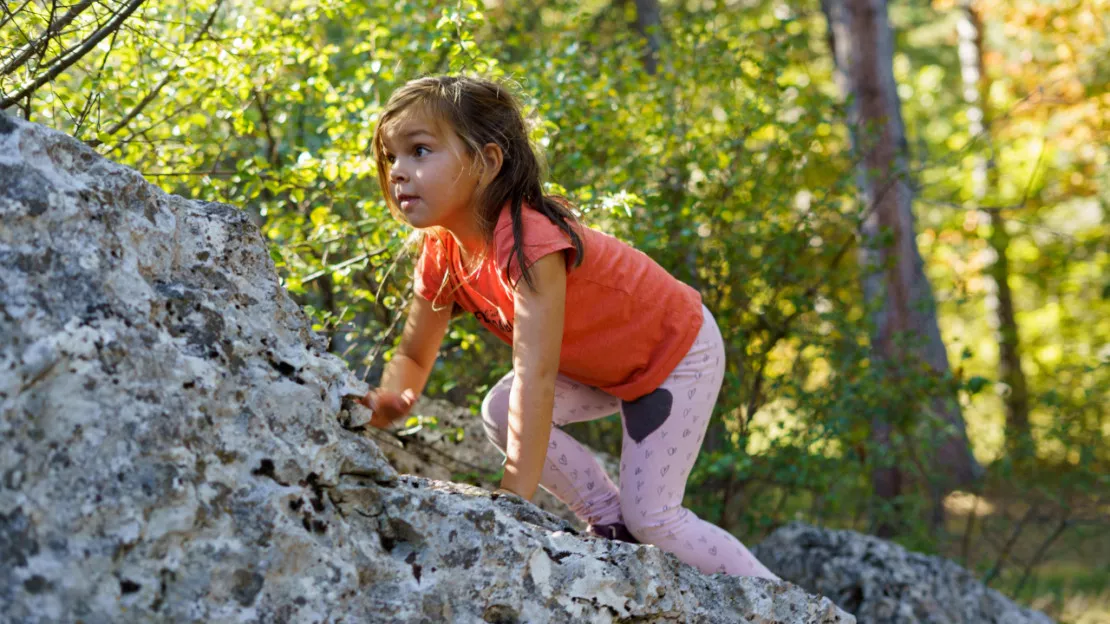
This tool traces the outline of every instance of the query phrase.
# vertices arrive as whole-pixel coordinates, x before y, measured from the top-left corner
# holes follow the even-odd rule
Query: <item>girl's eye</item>
[[[385,158],[388,163],[392,164],[395,162],[396,158],[393,154],[387,154],[386,153]]]
[[[425,153],[430,153],[430,151],[426,146],[420,145],[415,147],[414,152],[417,156],[421,156],[423,154],[420,154],[420,150],[425,150]]]

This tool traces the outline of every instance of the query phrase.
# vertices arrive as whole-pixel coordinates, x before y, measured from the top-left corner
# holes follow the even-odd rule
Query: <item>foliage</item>
[[[1002,182],[989,203],[1007,207],[1013,254],[1013,282],[1034,404],[1038,457],[1033,466],[1012,464],[1001,452],[996,338],[988,319],[986,220],[969,208],[971,159],[986,149],[981,137],[968,136],[951,2],[899,3],[890,10],[899,36],[895,61],[918,195],[919,242],[936,292],[954,374],[939,379],[907,363],[872,366],[854,250],[862,207],[854,191],[854,171],[818,3],[665,2],[658,72],[643,71],[643,37],[633,28],[635,3],[420,1],[199,0],[193,4],[148,0],[111,36],[20,104],[22,114],[87,141],[108,157],[134,167],[172,193],[242,206],[260,223],[285,286],[305,305],[336,351],[373,381],[390,355],[411,290],[412,238],[385,210],[368,145],[379,111],[393,89],[417,75],[467,70],[503,79],[518,88],[534,121],[533,138],[551,166],[549,188],[574,198],[585,222],[631,242],[701,292],[725,336],[729,369],[719,400],[717,424],[690,479],[687,502],[696,512],[747,537],[794,518],[863,529],[893,518],[901,525],[903,544],[947,554],[961,541],[929,526],[931,429],[937,427],[924,399],[940,390],[959,394],[977,456],[994,464],[982,497],[1022,482],[1043,499],[1047,526],[1070,517],[1073,530],[1106,506],[1110,424],[1110,234],[1107,223],[1110,104],[1103,1],[1081,0],[1047,9],[1037,2],[983,3],[988,25],[993,144]],[[477,407],[486,388],[509,369],[509,351],[468,317],[454,321],[427,392]],[[10,94],[108,17],[90,8],[18,70],[0,78],[0,96]],[[50,7],[36,1],[0,20],[0,64],[45,29]],[[871,470],[890,463],[906,466],[913,483],[895,507],[872,497]],[[619,453],[620,424],[609,419],[569,428],[578,437]],[[875,419],[897,423],[893,446],[876,448],[867,434]],[[93,5],[117,9],[125,3],[114,0]]]

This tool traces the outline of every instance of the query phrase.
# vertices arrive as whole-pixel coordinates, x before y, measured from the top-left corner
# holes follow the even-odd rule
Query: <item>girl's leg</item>
[[[558,427],[567,423],[592,420],[619,412],[619,400],[600,390],[559,375],[556,380],[552,429],[544,467],[539,485],[567,505],[580,520],[593,525],[609,524],[621,521],[619,490],[591,453],[573,438]],[[485,432],[490,441],[505,455],[507,444],[509,394],[515,373],[510,371],[486,395],[481,410]]]
[[[725,368],[723,340],[712,316],[703,305],[703,327],[688,354],[658,389],[634,401],[620,403],[624,424],[622,466],[628,466],[620,475],[621,506],[625,523],[632,534],[641,542],[653,544],[708,574],[717,573],[778,579],[730,533],[701,519],[682,505],[686,481],[699,451],[723,378]]]

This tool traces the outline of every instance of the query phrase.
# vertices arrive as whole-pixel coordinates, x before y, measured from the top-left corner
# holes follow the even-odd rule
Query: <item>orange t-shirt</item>
[[[702,325],[701,293],[670,275],[648,255],[609,235],[576,223],[574,227],[584,243],[583,263],[574,269],[575,250],[568,235],[541,213],[523,205],[523,250],[528,266],[547,254],[564,251],[568,265],[564,325],[559,371],[570,378],[629,401],[655,390],[688,352]],[[514,285],[522,276],[514,254],[510,212],[506,204],[494,229],[493,248],[482,265],[464,281],[458,278],[464,274],[460,252],[453,235],[434,228],[427,231],[415,274],[415,292],[429,301],[446,306],[456,302],[502,340],[511,345],[514,315]]]

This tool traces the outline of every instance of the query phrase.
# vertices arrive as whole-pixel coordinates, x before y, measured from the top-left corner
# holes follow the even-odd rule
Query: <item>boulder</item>
[[[987,587],[966,569],[947,559],[908,551],[897,544],[853,531],[824,529],[796,523],[778,529],[751,551],[778,575],[811,591],[829,597],[843,609],[854,614],[860,623],[907,624],[1049,624],[1053,621],[1041,612],[1019,606],[1000,593]]]
[[[0,114],[0,600],[3,622],[263,621],[268,622],[854,622],[853,617],[793,584],[701,573],[657,548],[584,537],[570,524],[515,496],[496,496],[467,485],[398,473],[371,439],[347,428],[366,418],[345,398],[367,390],[312,330],[310,321],[281,287],[263,237],[243,212],[233,207],[169,196],[126,167],[112,163],[71,137]]]

